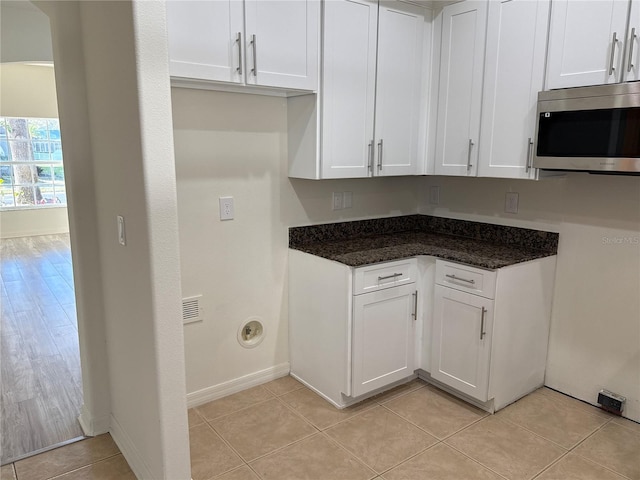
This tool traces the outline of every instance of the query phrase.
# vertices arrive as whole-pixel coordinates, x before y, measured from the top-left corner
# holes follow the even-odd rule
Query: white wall
[[[180,283],[176,200],[164,3],[158,2],[43,2],[41,6],[53,15],[56,65],[59,73],[61,125],[64,134],[73,126],[83,135],[66,135],[73,171],[70,192],[78,206],[71,207],[71,233],[74,244],[74,268],[91,284],[81,291],[82,318],[79,311],[79,331],[96,342],[98,352],[84,350],[83,374],[107,373],[109,378],[93,390],[92,395],[106,385],[110,413],[108,427],[138,478],[177,480],[190,479],[188,433],[185,394],[183,337],[180,322]],[[127,246],[119,246],[117,238],[116,215],[124,215],[127,228]],[[85,187],[79,182],[84,173]],[[95,267],[92,273],[84,265]],[[98,344],[101,331],[103,345]]]
[[[565,177],[531,181],[444,177],[426,177],[421,187],[422,197],[420,211],[427,214],[557,231],[560,235],[546,381],[546,385],[594,404],[598,391],[604,387],[627,397],[626,416],[640,422],[640,177],[617,177],[582,174],[570,174]],[[519,192],[519,214],[503,213],[506,191]],[[429,205],[428,192],[431,185],[441,186],[439,206]]]
[[[294,180],[287,177],[286,99],[273,97],[174,88],[172,92],[183,296],[203,294],[204,322],[184,325],[187,389],[192,394],[240,377],[288,362],[287,267],[288,226],[415,213],[418,203],[416,192],[420,178],[401,178],[322,181]],[[244,349],[237,343],[236,334],[241,322],[251,316],[261,316],[267,324],[267,336],[262,344],[253,349]],[[218,215],[218,197],[228,195],[235,197],[235,220],[220,222]],[[331,211],[331,191],[353,191],[353,209]]]
[[[53,61],[51,41],[51,32],[48,17],[27,1],[13,1],[3,0],[0,4],[0,62],[49,62]]]
[[[58,114],[54,68],[47,66],[34,66],[15,63],[0,65],[0,116],[57,118]],[[67,207],[55,207],[54,208],[23,210],[12,210],[0,212],[0,238],[65,233],[69,231]],[[50,35],[48,19],[46,33]],[[49,36],[48,43],[50,48],[51,40]],[[23,9],[11,9],[23,11]]]

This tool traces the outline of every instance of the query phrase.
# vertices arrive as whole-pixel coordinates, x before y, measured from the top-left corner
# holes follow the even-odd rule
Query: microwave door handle
[[[613,32],[612,42],[611,46],[610,59],[609,72],[609,76],[613,75],[613,74],[615,70],[614,62],[615,58],[615,52],[617,41],[617,32]]]
[[[633,57],[634,43],[637,36],[635,32],[637,28],[633,27],[631,31],[629,42],[629,50],[628,65],[627,72],[631,72],[634,66],[633,61]]]

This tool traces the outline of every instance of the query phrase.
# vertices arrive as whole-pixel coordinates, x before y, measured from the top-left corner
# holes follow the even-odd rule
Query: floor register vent
[[[194,296],[193,297],[183,298],[182,303],[182,314],[183,324],[191,323],[201,321],[203,320],[200,302],[202,295]]]

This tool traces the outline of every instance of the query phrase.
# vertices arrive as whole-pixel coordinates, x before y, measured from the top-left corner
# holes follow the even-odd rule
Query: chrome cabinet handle
[[[469,139],[468,151],[468,155],[467,170],[470,170],[472,166],[471,159],[472,148],[474,145],[474,141],[473,143],[472,139]]]
[[[395,279],[395,278],[404,275],[401,273],[393,273],[395,274],[384,276],[378,276],[378,281],[380,281],[393,278]]]
[[[243,71],[242,66],[242,53],[243,49],[242,40],[242,33],[238,31],[236,40],[238,44],[238,55],[239,61],[237,69],[238,74],[242,75]]]
[[[417,316],[418,300],[418,292],[417,290],[412,294],[414,297],[414,309],[412,315],[413,319],[416,320],[417,320]]]
[[[254,34],[253,33],[251,42],[253,55],[253,70],[252,68],[253,75],[257,77],[257,54],[256,39],[256,35]]]
[[[372,140],[368,145],[368,171],[372,173],[373,167],[373,156],[374,140]]]
[[[615,50],[617,42],[617,32],[614,32],[612,38],[611,55],[609,69],[609,75],[613,75],[615,68],[614,64]]]
[[[475,280],[471,279],[466,279],[458,277],[454,275],[446,274],[445,277],[464,282],[474,285],[475,284]]]
[[[480,335],[480,339],[481,341],[486,334],[485,329],[485,317],[486,311],[487,311],[485,307],[482,307],[481,320],[481,326],[480,330],[481,330]]]
[[[381,171],[382,169],[383,149],[383,139],[380,139],[379,143],[378,144],[378,171]]]
[[[629,42],[629,52],[628,63],[627,72],[631,72],[634,66],[633,62],[633,58],[634,42],[637,37],[636,32],[635,34],[636,28],[634,28],[636,27],[632,28],[630,37]]]
[[[531,169],[531,165],[532,153],[533,142],[531,137],[528,138],[527,155],[526,170],[527,174]]]

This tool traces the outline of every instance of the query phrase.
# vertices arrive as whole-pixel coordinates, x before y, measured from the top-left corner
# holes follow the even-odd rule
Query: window
[[[58,119],[34,118],[0,117],[0,210],[27,208],[57,207],[66,205],[66,197],[60,131]]]

